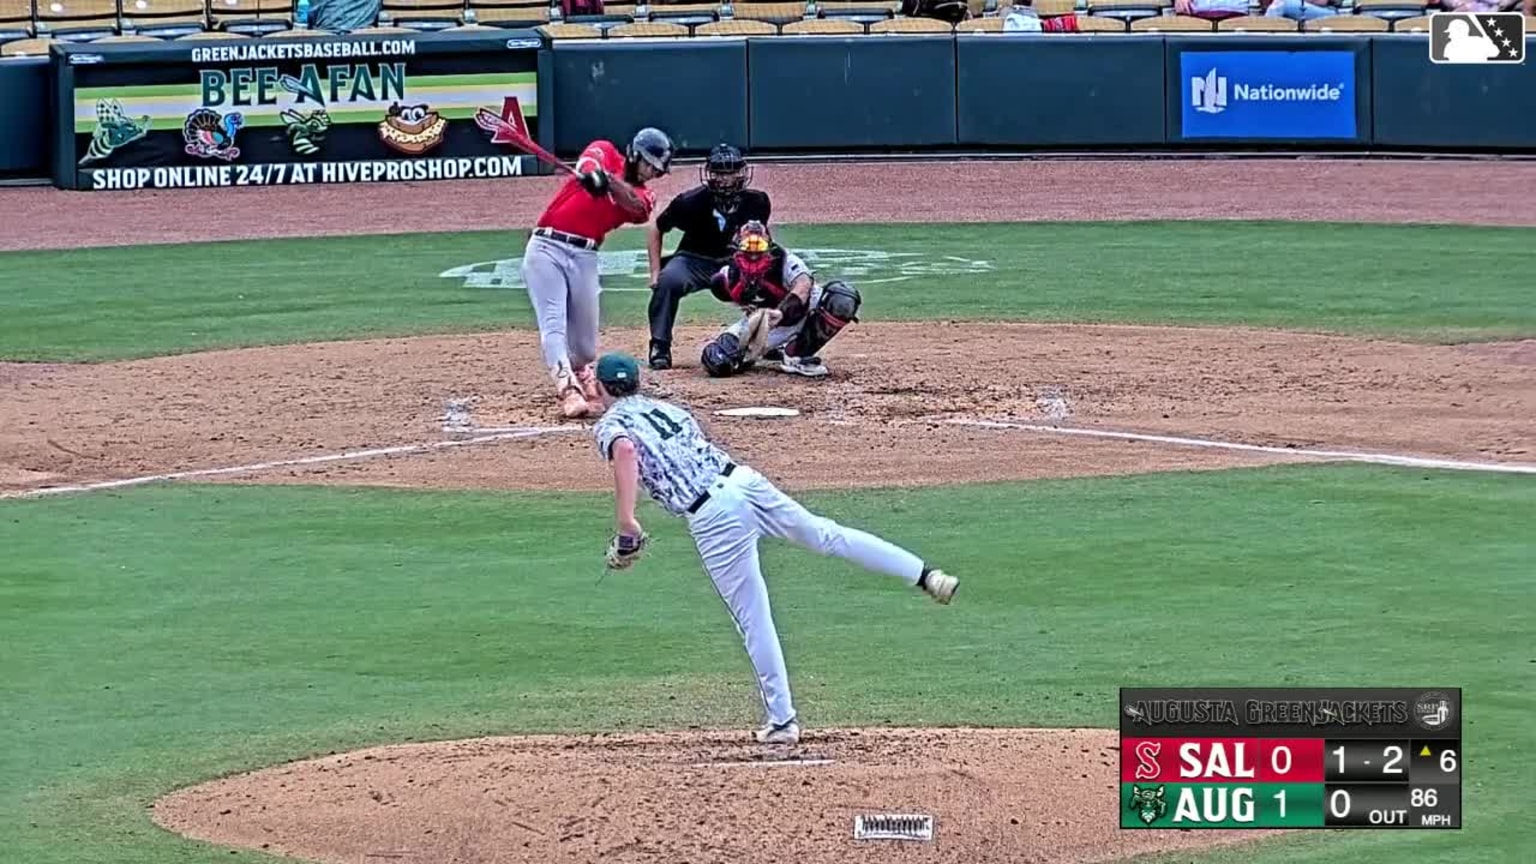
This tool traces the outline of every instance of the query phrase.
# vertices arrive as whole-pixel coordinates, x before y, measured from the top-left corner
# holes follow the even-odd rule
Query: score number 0
[[[1346,789],[1336,789],[1329,797],[1329,810],[1335,818],[1345,818],[1351,810],[1351,797]],[[1413,788],[1411,792],[1410,806],[1435,807],[1438,797],[1435,788]],[[1394,766],[1403,759],[1403,749],[1396,745],[1386,747],[1383,754],[1390,757],[1382,769],[1384,774],[1403,774],[1402,769]],[[1438,765],[1443,773],[1450,773],[1456,771],[1456,756],[1454,750],[1448,749],[1441,751]],[[1345,772],[1344,753],[1345,747],[1341,746],[1332,751],[1339,761],[1339,771],[1341,775]],[[1284,803],[1281,799],[1281,815],[1284,816]]]

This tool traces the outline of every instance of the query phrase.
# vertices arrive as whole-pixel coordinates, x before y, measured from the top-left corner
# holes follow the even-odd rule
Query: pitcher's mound
[[[1119,830],[1116,743],[1113,732],[1098,730],[942,729],[809,730],[798,747],[763,748],[742,732],[516,737],[384,747],[279,766],[182,790],[155,804],[156,822],[190,837],[326,862],[487,862],[739,862],[743,864],[830,864],[834,862],[1093,862],[1148,852],[1244,842],[1276,832]],[[933,816],[932,840],[855,840],[857,815],[912,814]]]

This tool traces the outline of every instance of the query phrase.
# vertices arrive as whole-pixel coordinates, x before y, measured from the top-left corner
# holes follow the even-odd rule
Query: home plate
[[[794,417],[800,414],[798,409],[779,407],[743,407],[714,411],[715,415],[730,417]]]

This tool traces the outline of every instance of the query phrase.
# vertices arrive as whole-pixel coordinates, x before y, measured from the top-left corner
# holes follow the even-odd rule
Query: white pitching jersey
[[[722,470],[731,460],[727,454],[708,440],[693,416],[683,408],[643,396],[636,395],[619,399],[599,418],[594,430],[597,445],[603,458],[611,461],[613,444],[621,437],[629,438],[637,452],[640,483],[654,501],[673,514],[685,514],[689,506],[714,483]]]

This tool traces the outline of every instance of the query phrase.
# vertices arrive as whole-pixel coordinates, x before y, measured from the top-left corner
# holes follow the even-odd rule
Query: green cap
[[[639,368],[636,360],[625,353],[614,352],[602,356],[597,362],[595,375],[597,379],[605,384],[614,384],[622,382],[638,384],[639,378]]]

